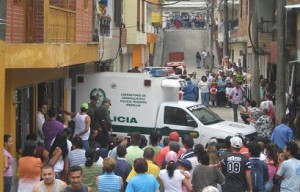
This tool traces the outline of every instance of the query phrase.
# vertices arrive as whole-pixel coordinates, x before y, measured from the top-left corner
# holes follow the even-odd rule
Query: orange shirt
[[[247,147],[243,146],[242,146],[240,150],[241,155],[242,154],[249,159],[250,157],[249,149]]]
[[[42,163],[40,159],[41,158],[38,158],[30,156],[25,156],[27,157],[21,157],[18,162],[18,171],[20,179],[33,178],[40,178],[41,169],[42,167]]]

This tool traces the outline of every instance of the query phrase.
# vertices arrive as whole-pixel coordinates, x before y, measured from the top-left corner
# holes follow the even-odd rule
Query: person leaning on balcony
[[[96,6],[96,10],[98,15],[98,17],[103,17],[110,18],[109,14],[108,16],[106,10],[108,2],[107,0],[99,0],[98,2],[98,6]]]

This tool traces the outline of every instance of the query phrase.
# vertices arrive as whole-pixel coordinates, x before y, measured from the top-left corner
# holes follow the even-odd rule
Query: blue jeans
[[[209,93],[208,92],[206,93],[201,93],[201,101],[202,105],[207,106],[205,107],[209,107]]]
[[[87,140],[82,140],[83,144],[83,147],[86,152],[89,148],[89,141]]]
[[[265,185],[265,191],[267,192],[271,192],[274,185],[273,182],[273,180],[269,180]]]
[[[4,175],[4,192],[10,192],[11,191],[12,181],[12,177],[5,177]]]
[[[234,117],[234,122],[238,122],[238,115],[237,111],[238,107],[239,104],[232,104],[233,111]]]
[[[200,59],[196,59],[197,67],[198,68],[202,67],[199,65],[201,64],[201,60]]]

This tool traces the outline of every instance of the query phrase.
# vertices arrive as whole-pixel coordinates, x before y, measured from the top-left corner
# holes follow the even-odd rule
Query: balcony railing
[[[101,36],[110,36],[110,28],[111,18],[107,17],[100,17],[99,20],[99,28],[100,26],[99,31]]]
[[[66,42],[70,43],[71,42],[75,42],[76,19],[76,12],[71,10],[58,7],[49,5],[49,9],[46,11],[45,9],[45,27],[44,31],[45,35],[45,42]]]

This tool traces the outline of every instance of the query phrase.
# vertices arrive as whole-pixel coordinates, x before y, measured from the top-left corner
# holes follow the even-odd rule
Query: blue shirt
[[[144,173],[142,174],[138,174],[131,179],[129,181],[125,192],[153,192],[159,189],[159,184],[154,176]]]
[[[119,192],[121,188],[121,182],[120,177],[116,175],[112,172],[111,173],[107,173],[105,172],[104,174],[98,177],[98,192]]]
[[[283,179],[281,183],[280,190],[282,192],[293,192],[300,191],[300,161],[294,158],[290,158],[290,159],[283,161],[282,165],[280,166],[278,172],[277,170],[277,175],[283,177]]]
[[[226,92],[226,88],[227,82],[226,80],[220,79],[219,81],[218,79],[218,84],[219,88],[218,86],[218,92]],[[222,86],[224,87],[219,87]]]
[[[198,87],[194,85],[191,81],[187,81],[187,83],[186,87],[183,88],[184,95],[183,96],[183,100],[192,101],[196,101],[196,100],[198,96]]]
[[[126,185],[126,180],[128,176],[132,169],[132,167],[124,158],[120,158],[118,157],[116,162],[116,166],[114,170],[114,173],[119,176],[123,179],[123,183],[125,187]]]
[[[293,133],[292,129],[288,127],[288,126],[284,124],[280,124],[279,126],[275,127],[275,128],[272,134],[271,139],[272,143],[274,143],[279,147],[282,149],[284,149],[286,145],[287,142],[292,140],[293,138]]]

